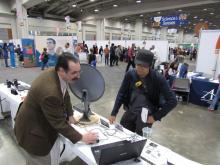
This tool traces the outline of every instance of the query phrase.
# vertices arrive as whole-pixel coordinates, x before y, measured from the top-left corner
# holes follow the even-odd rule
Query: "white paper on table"
[[[167,158],[168,162],[176,165],[202,165],[198,163],[188,159],[170,150],[170,152],[167,152]]]
[[[141,118],[144,123],[148,122],[147,121],[148,115],[148,109],[144,107],[142,107]]]
[[[151,142],[155,144],[158,146],[154,147],[150,146],[151,141],[148,141],[143,150],[141,154],[142,159],[145,159],[150,162],[156,165],[162,165],[167,164],[167,159],[168,161],[167,156],[168,156],[167,153],[171,152],[171,150],[165,147],[159,145],[153,142]]]

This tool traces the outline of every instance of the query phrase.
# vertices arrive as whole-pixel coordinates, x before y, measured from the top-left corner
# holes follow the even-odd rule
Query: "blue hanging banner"
[[[171,16],[163,16],[155,17],[153,18],[155,23],[156,23],[157,26],[167,26],[182,25],[186,25],[188,24],[187,15],[188,14],[179,14],[181,15]]]

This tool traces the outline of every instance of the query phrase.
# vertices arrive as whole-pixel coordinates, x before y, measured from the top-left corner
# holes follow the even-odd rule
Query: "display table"
[[[201,77],[202,78],[198,77],[199,78],[193,78],[191,81],[190,91],[190,95],[189,102],[190,102],[197,105],[204,106],[209,106],[213,96],[211,96],[211,94],[215,94],[218,88],[219,85],[220,84],[215,81],[210,81],[209,79]]]
[[[75,144],[71,142],[66,138],[61,135],[60,137],[60,146],[62,151],[63,143],[67,146],[61,157],[59,161],[71,161],[77,156],[79,157],[88,164],[94,165],[96,162],[91,150],[91,147],[94,146],[112,143],[126,139],[130,140],[133,139],[138,140],[144,138],[131,132],[125,129],[124,128],[124,132],[117,130],[113,135],[109,129],[108,134],[102,132],[106,132],[106,128],[99,124],[96,124],[85,127],[83,127],[76,125],[71,125],[82,134],[89,131],[99,132],[99,136],[100,142],[92,145],[87,145],[82,142],[79,142]],[[115,164],[133,164],[142,165],[155,164],[160,165],[164,164],[168,162],[172,164],[179,165],[187,164],[188,165],[198,165],[198,163],[189,160],[183,157],[167,148],[160,145],[152,141],[148,140],[141,154],[140,162],[135,162],[134,159],[129,160],[117,163]],[[11,114],[13,127],[14,125],[14,119],[16,115],[19,106],[23,100],[23,97],[27,95],[27,91],[21,92],[17,95],[13,95],[5,84],[0,84],[0,96],[4,98],[9,103]],[[79,117],[81,114],[75,110],[74,115],[75,117]],[[114,125],[110,125],[110,129],[114,130]]]
[[[6,88],[8,87],[4,84],[0,84],[0,95],[2,102],[1,100],[2,110],[4,112],[11,112],[12,122],[13,127],[14,125],[14,118],[16,115],[18,108],[20,104],[23,100],[26,95],[27,95],[28,91],[28,90],[18,92],[18,95],[15,95],[11,94],[11,88]],[[18,82],[22,85],[29,86],[29,87],[31,86],[23,82]],[[2,113],[0,113],[0,119],[3,119]]]

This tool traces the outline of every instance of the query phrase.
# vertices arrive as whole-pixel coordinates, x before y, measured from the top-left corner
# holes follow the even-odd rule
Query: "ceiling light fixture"
[[[141,3],[141,0],[136,0],[136,3]]]
[[[74,8],[78,6],[75,4],[73,4],[72,7],[74,7]]]
[[[205,19],[200,19],[200,21],[203,21]]]
[[[93,11],[97,12],[100,10],[96,9]]]
[[[82,12],[83,12],[83,9],[79,10]]]
[[[205,9],[202,10],[207,11],[206,7]]]
[[[113,7],[118,7],[118,5],[114,4]]]
[[[196,19],[199,17],[197,16],[192,17],[195,19]]]
[[[125,18],[125,22],[126,21],[129,19]]]
[[[160,10],[159,12],[156,13],[161,14]]]
[[[94,2],[96,0],[91,0],[89,1]]]
[[[212,15],[214,15],[214,13],[209,13]]]
[[[143,14],[141,14],[140,17],[143,17]]]
[[[181,12],[183,10],[180,9],[177,11]]]

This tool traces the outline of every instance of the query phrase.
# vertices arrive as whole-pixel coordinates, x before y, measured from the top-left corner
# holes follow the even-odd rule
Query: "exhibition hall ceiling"
[[[46,0],[28,9],[28,15],[31,17],[40,17],[59,20],[64,20],[64,16],[70,16],[72,21],[82,20],[107,18],[113,20],[120,21],[124,23],[130,23],[134,24],[138,20],[142,20],[144,25],[148,26],[152,26],[153,17],[160,16],[175,16],[181,14],[186,14],[188,23],[185,25],[175,25],[170,28],[177,28],[185,29],[185,31],[190,31],[194,29],[195,25],[201,22],[209,24],[209,29],[215,29],[220,28],[220,0],[156,0]]]

